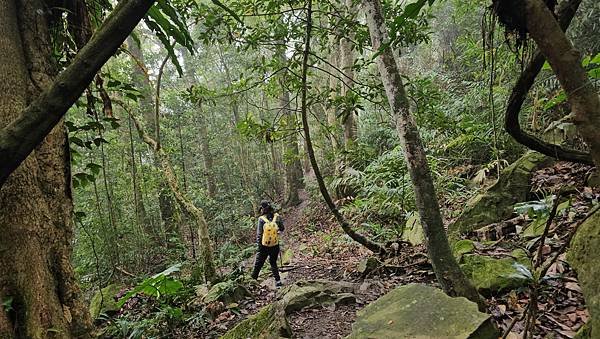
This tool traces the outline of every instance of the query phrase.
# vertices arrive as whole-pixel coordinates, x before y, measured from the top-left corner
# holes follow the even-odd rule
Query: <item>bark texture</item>
[[[212,154],[210,148],[209,137],[207,125],[208,121],[206,118],[206,113],[203,109],[203,103],[200,101],[198,104],[198,108],[199,112],[198,117],[198,131],[199,141],[204,167],[204,175],[206,182],[207,193],[210,198],[213,199],[216,197],[216,185],[213,168],[213,159]]]
[[[592,159],[596,166],[600,166],[600,134],[598,130],[600,126],[600,98],[581,63],[581,55],[574,47],[545,3],[540,0],[526,0],[527,28],[531,37],[537,44],[538,48],[548,61],[566,94],[574,116],[574,122],[580,134],[590,148]]]
[[[80,294],[70,262],[73,231],[68,143],[65,129],[59,117],[32,153],[27,152],[21,164],[6,180],[0,191],[0,227],[2,234],[0,241],[0,298],[4,301],[11,299],[11,312],[0,307],[0,338],[90,338],[91,321],[87,309],[80,299]],[[39,1],[23,1],[9,0],[0,3],[0,94],[0,127],[4,127],[14,122],[35,97],[50,86],[53,73],[51,64],[48,29],[43,4]]]
[[[382,80],[391,109],[396,119],[396,125],[402,144],[405,157],[415,192],[415,200],[421,221],[427,244],[429,257],[438,281],[445,292],[452,296],[463,296],[483,307],[483,302],[476,290],[460,269],[451,251],[444,228],[438,203],[426,156],[416,124],[409,108],[409,103],[401,77],[391,49],[379,50],[389,38],[382,13],[381,3],[377,0],[364,0],[363,4],[369,29],[373,50],[381,52],[375,60]]]
[[[338,80],[334,75],[340,58],[339,53],[339,44],[337,44],[335,35],[331,34],[328,39],[328,43],[330,50],[328,60],[329,65],[328,66],[328,89],[330,93],[329,97],[332,101],[337,96],[338,88]],[[339,127],[337,119],[337,111],[334,105],[330,105],[326,111],[327,122],[330,129],[329,134],[329,139],[334,153],[338,152],[340,146],[340,142],[338,138],[338,133]],[[338,166],[337,155],[334,161],[335,171],[338,172]]]

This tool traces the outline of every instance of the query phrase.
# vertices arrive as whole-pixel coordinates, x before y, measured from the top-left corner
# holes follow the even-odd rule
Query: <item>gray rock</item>
[[[378,268],[382,265],[381,261],[377,258],[373,256],[369,256],[360,260],[357,266],[357,271],[362,274],[365,275],[370,273]]]
[[[408,219],[405,224],[401,238],[403,240],[408,242],[414,246],[424,244],[425,240],[424,234],[420,220],[419,214],[417,212],[413,212]]]
[[[352,326],[353,330],[349,338],[426,338],[437,339],[459,338],[486,339],[497,338],[498,332],[491,322],[489,315],[479,312],[476,304],[464,298],[451,298],[438,289],[429,286],[418,284],[411,284],[396,288],[369,305],[359,312],[356,322]]]
[[[468,233],[478,229],[486,225],[503,220],[511,216],[513,212],[513,205],[516,203],[526,201],[531,187],[530,180],[533,171],[552,163],[553,159],[537,152],[530,151],[509,166],[503,169],[498,180],[484,192],[474,197],[468,201],[465,208],[456,221],[448,226],[448,231],[450,239],[458,239],[461,234]]]

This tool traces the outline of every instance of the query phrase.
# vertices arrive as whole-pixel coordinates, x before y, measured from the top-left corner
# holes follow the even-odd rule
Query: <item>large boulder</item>
[[[203,298],[203,302],[208,303],[220,301],[227,305],[228,304],[236,302],[244,298],[244,297],[251,296],[251,294],[245,287],[234,280],[228,280],[213,285]]]
[[[286,314],[306,308],[312,308],[320,305],[341,304],[353,303],[356,299],[353,293],[356,287],[353,283],[323,280],[314,280],[312,281],[299,281],[285,288],[281,292],[281,301],[285,308]]]
[[[479,292],[485,295],[489,295],[500,292],[520,287],[525,286],[531,281],[531,264],[525,252],[521,250],[515,250],[510,257],[500,259],[482,255],[472,254],[463,254],[460,260],[460,266],[464,273],[472,282]]]
[[[600,277],[600,211],[596,211],[581,224],[571,243],[570,250],[567,256],[567,260],[576,271],[583,291],[584,296],[591,318],[588,322],[591,327],[591,338],[600,338],[600,280],[597,278]]]
[[[490,187],[484,192],[474,197],[468,201],[465,208],[456,220],[448,228],[449,237],[452,239],[458,239],[461,234],[469,233],[486,225],[500,221],[510,217],[513,212],[513,205],[518,202],[526,201],[531,188],[530,181],[532,173],[536,170],[544,166],[551,164],[553,159],[537,152],[529,151],[519,159],[503,170],[495,184]]]
[[[438,339],[456,338],[489,339],[498,337],[498,332],[492,323],[489,315],[479,312],[476,304],[464,298],[451,298],[438,289],[429,286],[418,284],[410,284],[395,289],[370,304],[358,313],[356,322],[352,326],[352,334],[347,338],[425,338]]]
[[[103,288],[95,294],[90,303],[89,309],[92,319],[96,319],[101,313],[109,314],[118,312],[120,308],[118,306],[118,301],[116,297],[123,289],[125,287],[121,284],[115,283],[107,286]]]

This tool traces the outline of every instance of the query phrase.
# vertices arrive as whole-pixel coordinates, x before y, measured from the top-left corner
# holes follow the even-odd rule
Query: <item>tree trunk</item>
[[[296,206],[300,203],[299,190],[303,188],[303,183],[302,179],[303,173],[302,165],[300,160],[299,151],[297,126],[298,124],[295,111],[290,110],[290,96],[286,86],[287,75],[284,71],[280,84],[281,89],[280,100],[280,107],[283,111],[283,117],[282,121],[284,125],[283,128],[287,131],[288,135],[285,142],[284,158],[287,194],[287,203],[292,206]],[[285,63],[286,62],[285,51],[280,51],[280,59]]]
[[[43,140],[62,119],[67,110],[77,101],[85,89],[92,81],[95,75],[109,58],[113,56],[122,43],[153,4],[155,0],[131,0],[120,2],[106,19],[101,27],[93,36],[89,43],[84,46],[65,70],[61,72],[49,86],[32,100],[26,108],[19,112],[16,118],[0,130],[0,188],[11,174]],[[39,8],[38,17],[46,13],[46,8]],[[36,73],[38,69],[32,69],[32,73]]]
[[[328,69],[330,74],[328,78],[329,88],[330,93],[329,97],[332,101],[337,96],[338,88],[338,79],[332,75],[337,72],[336,68],[340,59],[339,52],[339,46],[336,42],[336,37],[332,33],[329,37],[328,44],[330,48]],[[329,138],[334,156],[334,173],[339,174],[338,161],[338,152],[340,147],[339,136],[339,129],[340,129],[337,118],[338,113],[335,105],[331,104],[326,112],[327,120],[330,131],[329,132]]]
[[[212,246],[210,241],[208,225],[204,216],[203,211],[195,206],[185,193],[180,190],[177,178],[166,153],[160,148],[158,143],[149,136],[135,117],[130,115],[142,140],[153,150],[156,156],[160,161],[162,172],[173,194],[183,210],[195,220],[198,231],[198,237],[200,248],[200,253],[203,263],[204,276],[207,282],[212,283],[216,281],[216,273],[214,263]]]
[[[147,131],[151,135],[156,135],[157,125],[155,114],[155,105],[152,100],[153,96],[152,88],[148,75],[143,52],[131,36],[130,36],[127,41],[129,51],[134,59],[132,78],[138,89],[143,96],[140,101],[140,107]],[[170,194],[168,186],[165,182],[161,181],[158,184],[158,196],[160,215],[165,230],[174,230],[178,228],[175,221],[175,207]],[[159,244],[160,232],[153,228],[148,230],[151,237]],[[161,168],[160,161],[156,156],[153,158],[155,168]]]
[[[7,179],[0,192],[0,227],[2,234],[0,241],[0,301],[12,300],[10,312],[0,307],[0,338],[46,338],[50,336],[58,338],[88,338],[91,327],[89,313],[81,301],[70,260],[73,231],[68,143],[63,123],[59,122],[43,141]],[[8,0],[0,3],[0,113],[0,126],[5,126],[14,121],[40,91],[48,87],[51,82],[50,52],[48,27],[43,14],[43,5],[38,1],[22,1]]]
[[[600,126],[600,98],[581,63],[581,55],[574,47],[563,31],[551,12],[544,2],[540,0],[526,0],[527,29],[530,35],[535,41],[539,49],[546,58],[558,78],[560,83],[566,94],[574,115],[574,122],[580,134],[590,148],[592,159],[596,166],[600,168],[600,134],[598,130]]]
[[[341,96],[346,97],[353,87],[354,75],[353,64],[354,66],[355,58],[350,39],[355,35],[351,32],[346,32],[350,38],[342,37],[340,40],[340,44],[339,48],[340,52],[340,67],[343,72],[342,78],[344,81],[341,87]],[[357,133],[357,124],[354,110],[352,105],[350,105],[347,97],[346,99],[345,112],[343,113],[344,121],[344,146],[347,152],[352,144],[356,141]],[[352,15],[354,6],[353,4],[353,0],[345,0],[346,15]]]
[[[198,128],[199,140],[204,166],[204,176],[206,181],[207,193],[210,198],[214,199],[216,195],[216,184],[214,176],[213,165],[213,159],[209,145],[209,138],[207,125],[208,119],[206,119],[206,114],[203,109],[201,101],[198,104]]]
[[[528,64],[523,70],[513,88],[506,107],[505,116],[505,130],[519,143],[531,149],[539,152],[543,154],[560,160],[592,164],[591,154],[571,149],[566,149],[559,145],[547,142],[521,129],[519,118],[520,111],[529,91],[533,85],[537,76],[541,70],[546,59],[539,49],[536,49]],[[562,30],[566,31],[574,16],[582,0],[571,0],[563,3],[557,12],[558,19]]]
[[[484,305],[477,291],[459,268],[451,251],[444,228],[433,182],[428,165],[425,153],[416,124],[409,110],[409,103],[396,62],[391,49],[387,48],[382,51],[380,49],[388,39],[387,32],[379,0],[364,0],[363,4],[369,29],[373,50],[379,51],[376,61],[391,109],[397,120],[397,128],[402,144],[405,157],[413,184],[416,202],[427,244],[429,257],[438,281],[446,293],[452,296],[462,296],[477,303],[482,309]]]

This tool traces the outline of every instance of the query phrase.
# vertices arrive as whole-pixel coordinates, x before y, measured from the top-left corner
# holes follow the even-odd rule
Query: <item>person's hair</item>
[[[274,209],[270,201],[266,200],[262,200],[260,204],[260,213],[264,215],[265,214],[273,213],[274,211]]]

